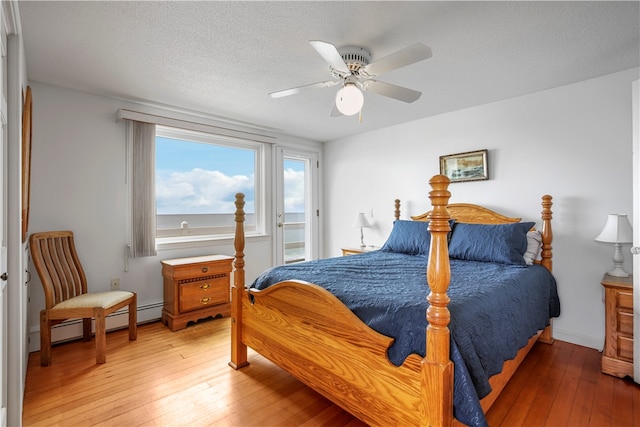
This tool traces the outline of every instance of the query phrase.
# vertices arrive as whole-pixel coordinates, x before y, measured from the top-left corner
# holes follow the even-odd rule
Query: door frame
[[[632,83],[632,101],[633,143],[632,147],[633,169],[633,243],[632,251],[635,252],[640,246],[640,135],[640,80],[637,80]],[[633,276],[633,296],[634,318],[633,325],[634,332],[633,351],[634,361],[633,365],[634,379],[635,383],[640,383],[640,256],[634,253],[632,256]]]

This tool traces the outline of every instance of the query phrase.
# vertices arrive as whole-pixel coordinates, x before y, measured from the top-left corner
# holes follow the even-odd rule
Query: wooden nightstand
[[[173,331],[185,328],[189,322],[216,316],[226,317],[230,316],[230,274],[232,270],[233,257],[222,255],[205,256],[167,260],[161,261],[164,291],[164,302],[161,321]]]
[[[602,372],[618,377],[633,376],[633,281],[632,276],[625,278],[609,276],[605,274],[601,283],[605,289],[605,317],[606,325],[605,346],[602,358]]]
[[[348,255],[360,254],[366,252],[372,251],[380,249],[379,247],[371,246],[367,246],[365,247],[345,247],[341,248],[343,256]]]

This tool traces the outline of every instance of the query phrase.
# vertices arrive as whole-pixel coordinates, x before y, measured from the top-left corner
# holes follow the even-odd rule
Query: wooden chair
[[[41,280],[45,296],[45,308],[40,312],[41,366],[51,365],[51,327],[67,319],[76,318],[83,318],[83,340],[90,341],[92,333],[91,319],[95,317],[96,357],[96,364],[106,363],[106,333],[105,320],[106,316],[125,306],[129,305],[129,340],[137,340],[137,293],[126,291],[112,291],[88,293],[86,277],[77,255],[71,230],[34,233],[30,236],[29,245],[34,265]]]

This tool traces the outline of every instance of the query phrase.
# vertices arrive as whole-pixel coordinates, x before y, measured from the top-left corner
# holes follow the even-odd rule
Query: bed
[[[552,274],[551,196],[542,197],[542,226],[537,235],[541,245],[530,260],[533,265],[518,261],[515,265],[467,259],[470,252],[493,253],[475,244],[469,245],[469,234],[519,229],[526,235],[524,244],[518,234],[519,257],[525,252],[532,224],[472,204],[449,204],[448,177],[437,175],[430,180],[432,210],[409,221],[400,220],[400,203],[396,200],[394,228],[383,249],[362,254],[272,268],[258,278],[249,289],[245,286],[244,263],[243,195],[237,195],[234,284],[232,288],[232,334],[230,366],[237,370],[247,365],[247,346],[253,349],[369,425],[417,425],[440,426],[456,424],[485,425],[484,415],[536,341],[552,342],[551,317],[559,315],[559,303]],[[397,329],[408,333],[409,337],[379,332],[390,322],[384,318],[383,309],[372,309],[373,304],[352,297],[355,293],[381,300],[393,317],[402,321]],[[353,283],[349,275],[366,276],[357,266],[363,263],[365,268],[396,286],[379,294],[373,282]],[[511,276],[532,271],[541,284],[520,286],[520,276],[507,284],[487,284],[478,277]],[[516,302],[496,302],[507,289],[517,287],[526,293],[516,297],[523,306],[516,306]],[[348,285],[341,291],[326,283],[329,270],[322,270],[324,263],[330,263],[335,276]],[[477,302],[462,306],[465,295],[480,293],[486,307]],[[512,331],[511,326],[519,323],[525,310],[535,312],[535,318]],[[392,305],[391,297],[402,293],[409,308]],[[499,352],[509,354],[498,362],[481,358]],[[484,348],[467,347],[470,341],[487,342]],[[479,291],[462,282],[464,275],[469,276]],[[479,328],[481,337],[493,336],[497,342],[481,339],[472,330]],[[498,351],[502,344],[516,347]],[[490,264],[499,270],[483,271]],[[477,364],[487,372],[477,373]]]

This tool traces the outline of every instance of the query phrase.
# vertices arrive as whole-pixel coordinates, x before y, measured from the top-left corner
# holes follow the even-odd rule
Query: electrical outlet
[[[118,278],[113,278],[115,279],[111,279],[111,290],[120,290],[120,279]]]

